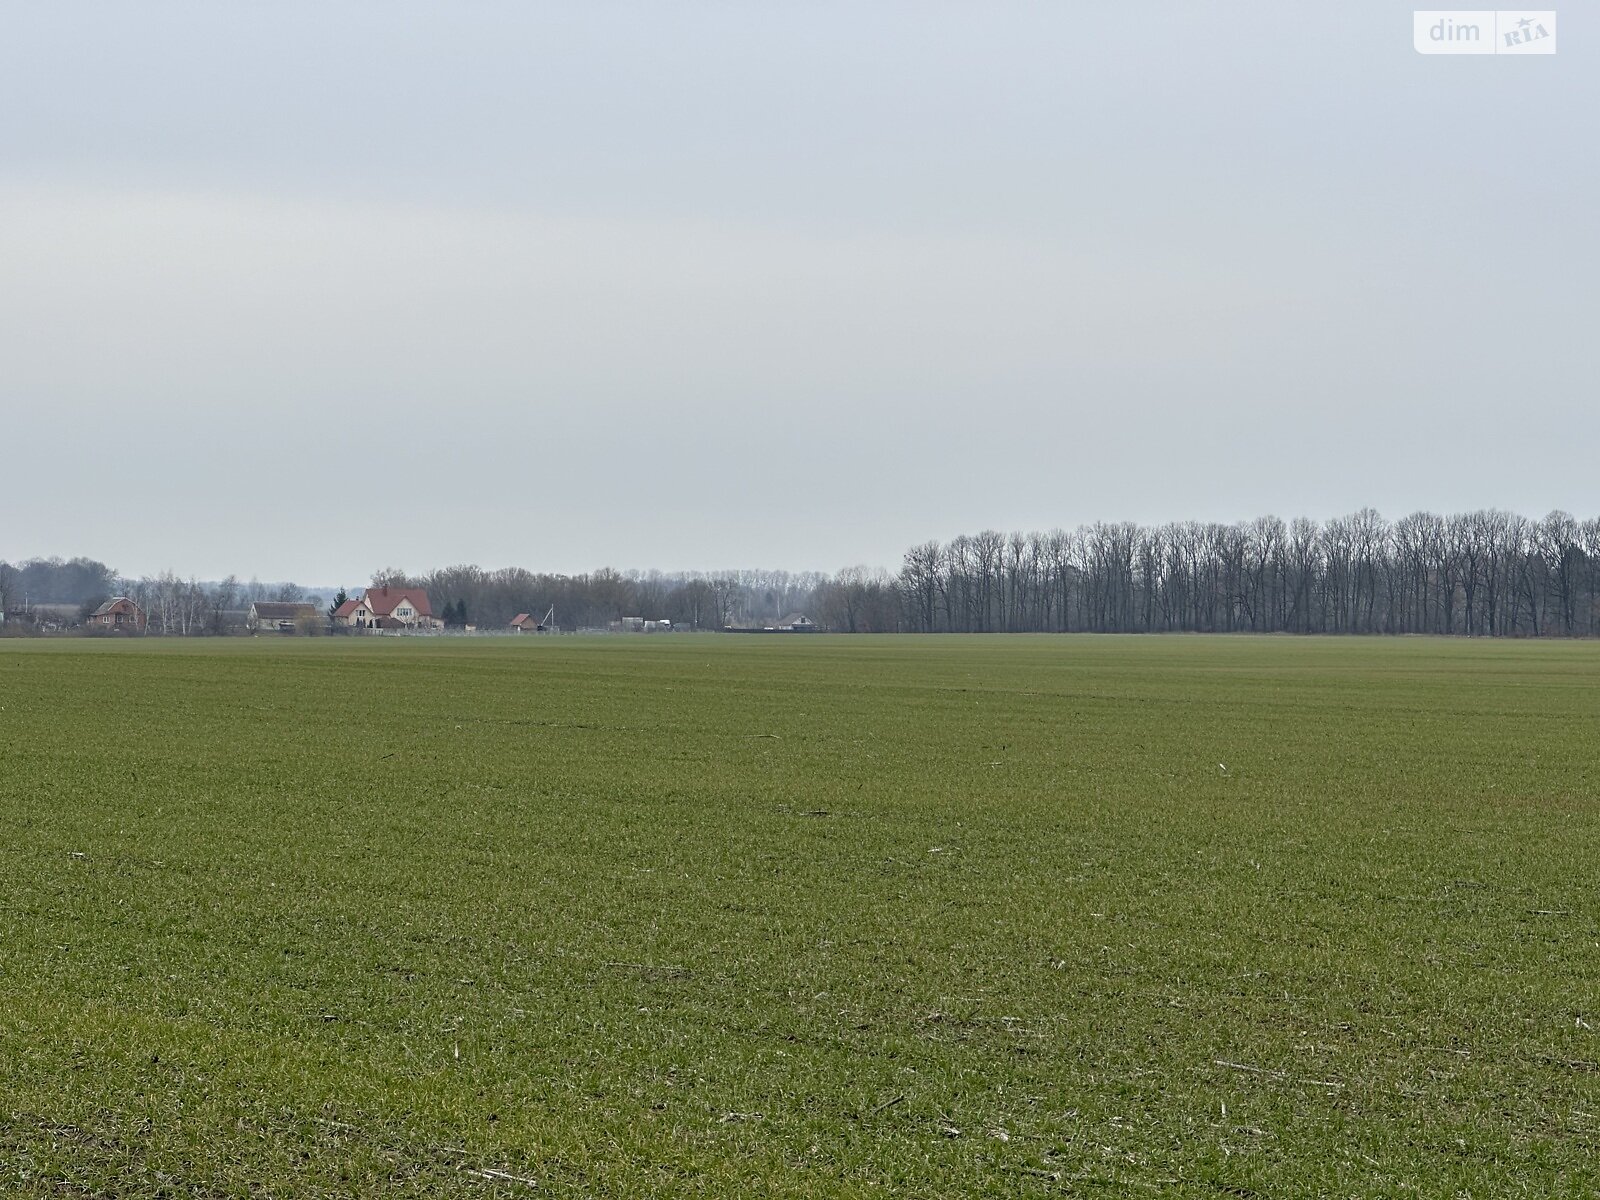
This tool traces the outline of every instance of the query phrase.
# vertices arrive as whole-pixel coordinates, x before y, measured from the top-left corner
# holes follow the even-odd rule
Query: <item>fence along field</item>
[[[813,639],[31,643],[0,646],[0,1185],[7,1195],[1124,1195],[1586,1195],[1600,1189],[1600,932],[1594,882],[1600,647],[1593,643],[1229,638]]]

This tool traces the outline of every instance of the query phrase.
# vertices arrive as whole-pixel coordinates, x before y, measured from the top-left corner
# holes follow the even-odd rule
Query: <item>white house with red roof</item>
[[[420,588],[398,587],[368,588],[360,598],[345,601],[333,613],[333,622],[364,630],[429,631],[443,629],[443,621],[433,615],[426,591]]]

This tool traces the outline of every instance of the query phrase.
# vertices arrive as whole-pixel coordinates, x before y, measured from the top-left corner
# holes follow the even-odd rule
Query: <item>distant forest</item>
[[[1420,512],[1391,523],[1371,509],[1323,522],[1266,517],[1239,524],[1097,524],[1066,532],[1003,535],[992,531],[912,548],[892,586],[901,611],[899,627],[917,631],[999,631],[1417,633],[1498,636],[1592,635],[1600,631],[1600,519],[1580,521],[1561,511],[1536,521],[1498,510],[1443,516]]]
[[[855,566],[834,574],[745,571],[707,573],[619,572],[608,568],[572,576],[458,565],[414,576],[393,568],[376,574],[371,583],[426,587],[434,610],[456,627],[502,630],[518,612],[541,617],[553,606],[561,629],[602,627],[627,615],[669,620],[683,628],[763,627],[800,612],[834,632],[1246,632],[1426,634],[1527,637],[1600,635],[1600,517],[1581,521],[1561,511],[1536,520],[1497,510],[1443,516],[1420,512],[1391,523],[1370,509],[1332,520],[1261,518],[1247,523],[1097,524],[1045,533],[982,532],[908,549],[898,572]],[[194,635],[234,632],[251,600],[332,601],[289,584],[202,583],[170,575],[126,580],[98,561],[50,559],[0,565],[0,607],[40,624],[28,609],[55,605],[52,624],[69,627],[109,595],[129,594],[148,612],[151,632]]]

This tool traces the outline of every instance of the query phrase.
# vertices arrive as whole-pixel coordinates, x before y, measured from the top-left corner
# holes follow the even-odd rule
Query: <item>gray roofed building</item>
[[[251,605],[248,615],[248,626],[254,632],[296,633],[306,621],[320,621],[323,615],[314,604],[258,601]]]

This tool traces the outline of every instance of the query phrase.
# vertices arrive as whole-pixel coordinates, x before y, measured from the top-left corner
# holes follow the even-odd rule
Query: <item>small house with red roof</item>
[[[89,628],[131,633],[144,633],[146,626],[146,616],[143,610],[128,597],[116,597],[101,604],[85,619]]]
[[[542,620],[537,620],[528,613],[520,613],[515,616],[510,623],[510,627],[513,632],[522,634],[545,633],[556,633],[556,627],[554,617],[554,606],[551,606]]]
[[[433,615],[426,591],[420,588],[398,587],[368,588],[359,599],[347,600],[333,612],[333,622],[360,630],[429,631],[443,629],[443,621]]]

